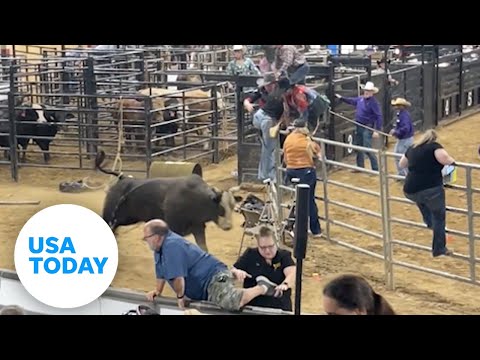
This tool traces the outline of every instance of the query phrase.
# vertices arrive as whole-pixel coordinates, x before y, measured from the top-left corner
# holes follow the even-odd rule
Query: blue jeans
[[[368,148],[372,148],[372,138],[373,132],[370,130],[363,127],[356,125],[355,141],[355,145],[364,147]],[[364,151],[356,151],[356,166],[363,168],[365,167],[364,160]],[[372,170],[378,171],[378,162],[376,157],[374,153],[366,152],[367,155],[370,161]]]
[[[269,130],[273,125],[273,121],[261,108],[253,115],[253,126],[261,131],[261,152],[258,170],[258,179],[262,181],[269,178],[275,182],[276,180],[275,157],[275,151],[276,139],[270,138]]]
[[[301,84],[305,84],[306,80],[306,76],[308,75],[310,68],[311,67],[307,64],[309,63],[304,63],[304,64],[298,67],[293,69],[293,72],[291,68],[287,70],[291,86],[292,85]]]
[[[318,208],[315,199],[315,190],[317,181],[315,168],[303,168],[299,169],[287,169],[287,178],[290,183],[292,178],[296,178],[300,179],[300,184],[306,184],[310,186],[309,209],[309,219],[310,231],[315,235],[321,233],[321,228],[320,223],[318,217]]]
[[[444,191],[443,185],[420,191],[416,193],[412,194],[405,193],[405,197],[416,203],[422,215],[424,223],[426,224],[428,228],[433,229],[432,252],[433,256],[438,256],[446,253],[446,234],[445,230],[446,222],[446,208],[445,191]]]
[[[414,140],[413,137],[409,137],[411,138],[399,139],[398,139],[396,144],[394,148],[394,152],[398,154],[405,154],[405,153],[410,146],[412,146]],[[407,169],[400,169],[399,164],[400,158],[395,158],[395,162],[397,169],[397,171],[398,175],[402,176],[406,176],[407,174]]]

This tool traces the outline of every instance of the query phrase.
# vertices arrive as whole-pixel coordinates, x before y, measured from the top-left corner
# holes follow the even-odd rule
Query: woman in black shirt
[[[437,138],[437,133],[432,129],[425,132],[406,152],[402,157],[399,163],[400,168],[404,168],[408,166],[408,173],[405,181],[403,190],[406,197],[416,203],[428,228],[433,229],[432,255],[436,257],[443,255],[452,255],[454,252],[446,248],[446,234],[445,230],[446,208],[445,193],[443,185],[443,181],[442,170],[444,166],[454,164],[454,160],[446,151],[443,146],[436,142]]]

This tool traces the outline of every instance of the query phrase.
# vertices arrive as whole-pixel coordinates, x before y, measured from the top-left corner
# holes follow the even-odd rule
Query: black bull
[[[136,179],[124,176],[116,172],[106,170],[101,167],[106,154],[102,151],[97,154],[95,164],[97,169],[107,174],[118,176],[118,181],[109,189],[104,203],[103,218],[115,233],[117,227],[131,225],[156,219],[162,219],[167,222],[171,230],[183,236],[193,234],[196,242],[203,250],[208,251],[205,235],[205,223],[212,221],[223,230],[232,230],[232,217],[236,203],[242,201],[242,197],[234,196],[230,190],[224,191],[211,187],[199,176],[195,174],[186,177],[145,179]]]

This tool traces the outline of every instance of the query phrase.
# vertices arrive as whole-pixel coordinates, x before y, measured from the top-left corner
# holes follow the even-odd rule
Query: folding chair
[[[253,237],[258,235],[261,225],[260,219],[262,215],[263,211],[253,210],[251,209],[241,208],[240,211],[244,217],[245,221],[243,225],[243,232],[239,251],[238,256],[240,256],[242,251],[245,236],[247,235]]]

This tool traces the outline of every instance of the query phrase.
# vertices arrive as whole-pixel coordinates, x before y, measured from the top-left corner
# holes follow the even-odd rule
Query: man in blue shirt
[[[144,239],[154,253],[155,265],[155,270],[157,281],[156,289],[147,294],[147,298],[151,301],[162,293],[166,281],[177,295],[178,305],[183,310],[185,306],[185,297],[197,301],[208,300],[228,311],[238,311],[256,297],[263,295],[274,296],[277,285],[263,276],[256,277],[257,286],[247,289],[241,289],[234,286],[235,277],[226,265],[211,255],[205,252],[196,245],[188,241],[170,230],[168,226],[163,220],[155,219],[146,223],[144,227]]]
[[[371,82],[367,82],[363,88],[364,92],[364,95],[359,97],[343,97],[337,94],[336,97],[348,104],[356,106],[356,114],[355,119],[358,124],[364,125],[377,130],[382,130],[382,117],[379,104],[374,95],[380,90]],[[370,148],[372,147],[372,138],[378,138],[379,134],[357,124],[355,135],[355,145]],[[370,159],[372,171],[378,171],[378,162],[376,157],[373,153],[367,152],[367,155]],[[356,166],[364,168],[364,153],[357,151]]]

